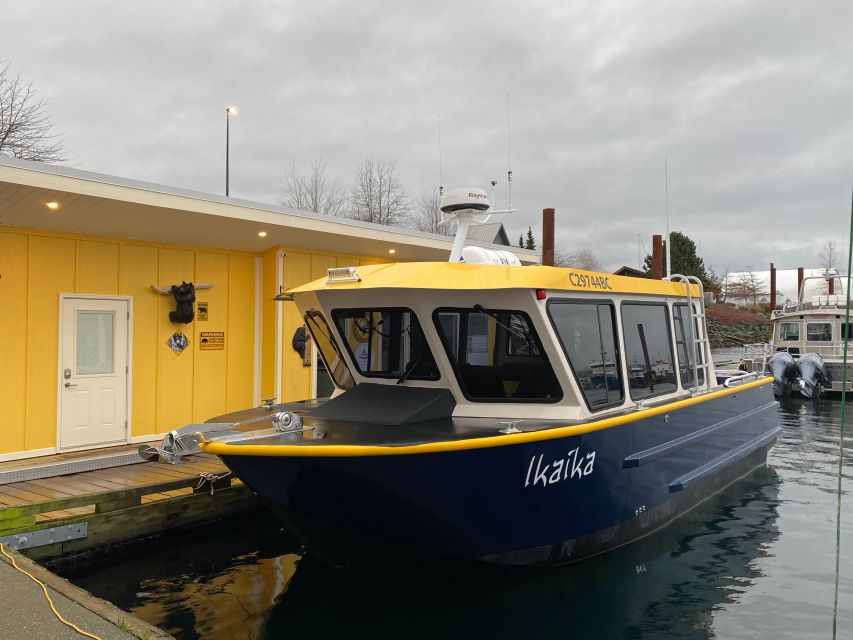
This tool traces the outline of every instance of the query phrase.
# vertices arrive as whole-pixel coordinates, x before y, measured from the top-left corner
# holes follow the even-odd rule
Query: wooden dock
[[[89,549],[217,520],[224,516],[259,507],[257,499],[214,455],[196,454],[175,465],[151,462],[106,468],[52,477],[32,479],[0,485],[0,539],[13,539],[21,545],[20,552],[34,559],[45,559],[76,553]],[[18,463],[0,463],[0,472],[22,464]]]

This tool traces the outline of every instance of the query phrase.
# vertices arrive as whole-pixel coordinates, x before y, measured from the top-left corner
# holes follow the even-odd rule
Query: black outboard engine
[[[778,352],[772,356],[768,362],[768,367],[774,379],[772,384],[773,388],[773,392],[776,397],[780,397],[784,395],[786,390],[799,379],[799,368],[791,355],[786,352]]]
[[[806,353],[800,357],[799,362],[800,376],[801,380],[800,385],[800,393],[806,398],[812,398],[820,394],[822,386],[830,386],[826,373],[824,362],[820,355],[816,353]]]

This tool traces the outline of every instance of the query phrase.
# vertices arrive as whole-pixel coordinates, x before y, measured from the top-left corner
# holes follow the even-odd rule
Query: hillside
[[[748,343],[767,342],[770,337],[770,325],[769,318],[764,315],[750,312],[725,304],[706,305],[706,313],[708,324],[708,330],[712,348],[730,347],[741,346]]]

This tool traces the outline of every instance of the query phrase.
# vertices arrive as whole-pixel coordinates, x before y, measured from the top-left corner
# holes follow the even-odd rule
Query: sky
[[[638,264],[638,254],[651,252],[651,234],[665,232],[668,205],[670,227],[692,237],[706,263],[717,271],[816,266],[825,241],[847,246],[853,179],[853,4],[849,0],[812,2],[757,0],[678,1],[470,2],[270,2],[31,0],[5,3],[0,29],[0,54],[50,101],[50,116],[64,137],[71,167],[213,193],[224,193],[225,107],[236,104],[240,112],[231,122],[231,196],[276,203],[284,167],[292,163],[304,170],[316,159],[326,163],[327,178],[349,189],[360,163],[369,156],[395,160],[402,185],[414,196],[442,185],[485,188],[496,179],[495,204],[504,209],[508,202],[506,171],[513,169],[512,204],[519,212],[501,217],[513,240],[530,225],[539,238],[542,207],[556,208],[556,245],[565,252],[589,248],[607,270]]]

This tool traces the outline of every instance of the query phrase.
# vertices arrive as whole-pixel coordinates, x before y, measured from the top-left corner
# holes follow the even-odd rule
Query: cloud
[[[438,116],[442,124],[444,185],[485,186],[496,178],[498,205],[507,203],[507,92],[511,95],[513,202],[520,212],[504,220],[511,238],[531,224],[537,231],[542,207],[557,207],[557,241],[569,250],[588,246],[608,268],[637,262],[638,233],[648,250],[651,234],[664,231],[666,212],[664,164],[668,159],[670,226],[694,238],[706,263],[722,269],[770,263],[790,267],[814,265],[821,242],[847,233],[853,128],[848,115],[853,92],[853,43],[845,32],[853,6],[842,1],[788,6],[769,1],[675,2],[486,3],[249,3],[227,2],[71,3],[35,1],[6,6],[0,53],[51,99],[53,120],[66,135],[73,164],[81,168],[212,192],[224,190],[224,108],[239,104],[241,114],[232,121],[231,186],[234,196],[274,202],[283,166],[325,159],[330,177],[348,186],[361,159],[374,155],[396,158],[403,183],[414,193],[439,184]]]

